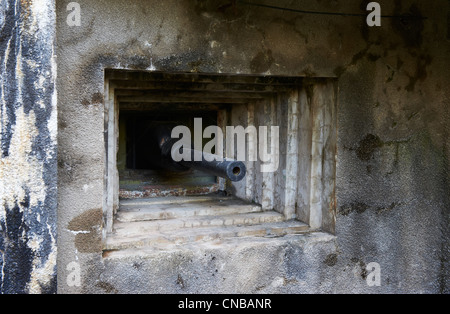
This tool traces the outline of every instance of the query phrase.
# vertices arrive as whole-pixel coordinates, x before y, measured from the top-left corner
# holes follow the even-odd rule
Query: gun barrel
[[[246,167],[243,162],[225,158],[221,158],[216,155],[205,153],[192,149],[184,148],[184,153],[191,155],[191,161],[187,161],[183,160],[179,162],[184,166],[198,170],[220,177],[228,179],[234,182],[240,181],[245,177],[246,173]]]
[[[202,171],[216,176],[228,179],[234,182],[242,181],[246,174],[246,165],[242,162],[227,158],[222,158],[217,155],[210,154],[182,146],[174,148],[175,143],[181,143],[176,139],[171,138],[171,129],[166,126],[161,126],[156,129],[154,135],[160,149],[162,159],[166,161],[161,164],[165,165],[168,168],[181,171],[191,169]],[[191,156],[190,160],[182,160],[178,162],[174,161],[172,157],[172,153],[173,149],[179,152],[184,156]]]

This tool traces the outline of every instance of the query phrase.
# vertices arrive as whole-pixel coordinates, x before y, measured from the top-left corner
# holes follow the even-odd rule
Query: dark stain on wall
[[[186,285],[185,281],[184,280],[180,274],[179,273],[176,281],[176,284],[180,286],[181,289],[185,289]]]
[[[360,202],[355,202],[353,203],[341,206],[338,213],[344,216],[348,216],[350,213],[355,212],[359,214],[361,214],[365,212],[370,208],[370,206],[364,203]]]
[[[431,65],[432,60],[431,56],[423,54],[417,57],[417,61],[416,70],[414,74],[412,75],[408,75],[409,79],[409,84],[404,88],[408,91],[414,91],[417,82],[420,81],[424,81],[427,77],[427,66]]]
[[[103,93],[99,92],[95,93],[94,93],[92,97],[92,104],[103,104],[104,100]]]
[[[106,282],[102,281],[98,283],[95,286],[101,289],[107,293],[108,294],[118,294],[118,290],[112,285]]]
[[[382,58],[382,55],[378,53],[372,53],[368,51],[374,46],[376,46],[380,44],[377,42],[370,42],[367,38],[366,43],[367,41],[367,46],[360,51],[354,54],[351,61],[346,65],[341,65],[335,68],[333,72],[337,77],[340,77],[349,67],[357,65],[360,60],[366,59],[372,62],[375,62]]]
[[[326,258],[324,262],[327,266],[332,267],[336,265],[338,260],[338,258],[337,254],[333,253],[334,254],[329,254]]]
[[[78,216],[71,221],[68,225],[68,229],[75,232],[81,232],[76,235],[75,240],[75,245],[78,251],[82,253],[97,253],[102,251],[101,235],[100,228],[102,224],[103,214],[102,209],[92,209]]]
[[[359,142],[359,146],[356,150],[357,157],[361,160],[364,161],[368,161],[373,158],[374,153],[378,148],[382,147],[383,143],[379,137],[375,135],[371,134],[368,134],[364,139]]]
[[[81,101],[81,104],[86,107],[90,106],[91,104],[94,105],[102,105],[104,102],[104,98],[103,93],[97,92],[92,95],[92,99],[90,101],[87,99],[86,98]]]
[[[250,69],[252,73],[262,73],[267,72],[270,68],[274,61],[271,50],[268,50],[264,52],[259,52],[253,59],[250,64]]]
[[[377,206],[370,206],[362,202],[361,202],[356,201],[349,204],[344,205],[340,207],[339,212],[342,216],[348,216],[350,213],[355,212],[359,214],[361,214],[369,210],[374,210],[377,215],[387,214],[388,213],[404,205],[404,203],[398,201],[386,204],[385,206],[384,204]]]
[[[204,13],[214,14],[222,19],[229,20],[233,20],[243,15],[244,13],[244,6],[238,5],[237,0],[196,0],[194,5],[194,9],[197,14],[201,15]]]
[[[101,209],[92,209],[78,216],[69,222],[68,227],[69,230],[74,231],[83,231],[90,230],[92,227],[101,225],[102,219],[103,214]]]
[[[75,246],[80,253],[98,253],[102,251],[101,236],[100,232],[97,230],[92,229],[88,233],[84,234],[77,234],[75,240]]]
[[[387,206],[381,206],[377,207],[376,212],[378,214],[380,214],[391,211],[398,207],[402,205],[402,203],[398,202],[394,202]]]
[[[392,18],[392,26],[395,32],[401,36],[404,42],[407,47],[413,47],[418,48],[422,45],[423,39],[424,22],[422,18],[423,16],[418,8],[415,4],[411,5],[407,13],[404,13],[401,2],[400,0],[395,0],[395,7],[393,15],[396,16],[403,16],[400,18]]]
[[[362,259],[354,258],[351,259],[351,261],[356,265],[354,266],[359,267],[360,271],[360,275],[363,280],[366,280],[368,275],[367,266]]]
[[[72,181],[77,178],[78,174],[81,169],[83,165],[83,161],[80,156],[80,158],[78,158],[73,156],[63,155],[61,152],[58,156],[58,160],[57,164],[59,169],[59,181],[62,182],[68,182]]]
[[[231,0],[224,4],[219,6],[218,9],[218,11],[225,14],[227,11],[232,10],[233,14],[236,15],[237,15],[237,8],[236,4],[237,0]]]

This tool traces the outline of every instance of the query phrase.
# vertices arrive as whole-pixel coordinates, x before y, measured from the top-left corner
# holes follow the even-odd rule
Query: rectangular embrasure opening
[[[150,105],[138,110],[131,110],[127,107],[120,107],[119,114],[119,145],[117,165],[119,173],[120,191],[121,198],[140,197],[151,197],[175,195],[180,191],[190,195],[199,194],[203,191],[208,192],[217,191],[217,177],[191,168],[178,167],[173,163],[168,164],[161,155],[159,132],[162,127],[172,129],[177,126],[182,125],[188,127],[191,132],[191,142],[194,142],[194,119],[199,118],[203,120],[202,133],[207,126],[217,125],[217,111],[211,109],[200,111],[194,107],[187,109],[175,109],[159,105]]]
[[[274,230],[279,235],[316,230],[334,231],[334,197],[336,138],[336,81],[332,79],[308,79],[293,77],[151,72],[115,70],[106,70],[106,117],[105,126],[107,155],[105,213],[105,237],[109,233],[106,247],[110,249],[128,247],[117,244],[127,235],[132,234],[147,246],[153,244],[150,234],[155,233],[153,239],[172,239],[168,242],[182,242],[192,238],[188,235],[179,237],[188,230],[194,234],[193,239],[212,239],[210,232],[222,237],[233,236],[267,236]],[[168,162],[161,152],[161,130],[172,130],[177,126],[187,127],[192,143],[201,143],[202,148],[215,140],[213,153],[236,159],[242,158],[243,151],[246,176],[238,182],[193,168],[180,167],[177,163]],[[218,127],[224,137],[205,136],[208,127]],[[276,156],[269,161],[263,157],[264,152]],[[229,137],[235,140],[230,151]],[[244,141],[238,140],[240,131],[244,136]],[[229,133],[227,127],[232,127],[235,132]]]

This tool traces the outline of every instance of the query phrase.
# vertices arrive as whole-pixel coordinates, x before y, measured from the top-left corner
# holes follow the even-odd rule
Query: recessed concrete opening
[[[307,79],[300,77],[287,77],[184,73],[172,73],[114,70],[105,70],[106,103],[105,122],[105,141],[107,146],[104,209],[104,250],[113,250],[174,244],[232,237],[257,237],[280,236],[321,230],[334,233],[335,206],[336,132],[337,82],[333,79]],[[217,125],[224,135],[222,148],[224,157],[238,159],[238,147],[245,147],[246,175],[242,181],[235,182],[193,169],[172,168],[162,163],[154,136],[160,127],[188,126],[194,143],[199,135],[194,122],[197,117],[202,119],[200,137],[207,127]],[[235,140],[231,151],[227,144],[227,126],[241,126],[246,134],[246,143]],[[256,143],[266,142],[271,152],[278,151],[273,171],[265,171],[268,161],[261,158],[262,152]],[[230,171],[237,176],[243,171],[236,166]],[[272,127],[278,128],[279,142],[271,131]],[[210,140],[202,138],[203,145]]]
[[[117,161],[117,165],[119,173],[119,187],[120,191],[119,198],[152,197],[174,195],[193,195],[207,193],[218,190],[216,177],[206,173],[174,163],[170,163],[161,154],[159,134],[162,130],[170,130],[179,125],[187,126],[192,132],[192,143],[194,134],[194,118],[201,118],[203,123],[202,133],[206,127],[217,124],[217,111],[211,109],[200,111],[195,109],[196,105],[192,105],[192,110],[180,109],[171,110],[163,104],[150,104],[134,110],[128,105],[121,105],[119,95],[119,143]]]

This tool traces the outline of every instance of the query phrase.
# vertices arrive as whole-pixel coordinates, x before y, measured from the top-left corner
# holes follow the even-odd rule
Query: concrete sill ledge
[[[114,223],[114,232],[108,236],[101,264],[101,276],[93,278],[91,290],[97,292],[103,287],[107,287],[109,292],[118,293],[152,293],[214,294],[229,293],[236,294],[273,293],[292,293],[311,292],[310,288],[320,279],[320,271],[326,258],[336,253],[336,244],[335,237],[326,233],[310,231],[309,226],[298,221],[286,221],[283,215],[273,211],[262,211],[258,205],[250,204],[234,198],[225,198],[210,197],[190,198],[171,198],[124,201]]]
[[[239,247],[278,245],[286,244],[287,242],[302,246],[306,243],[332,241],[334,237],[325,233],[311,231],[308,225],[294,220],[286,221],[283,215],[274,211],[262,211],[260,206],[243,201],[233,197],[204,196],[200,197],[183,197],[130,200],[122,201],[120,210],[115,220],[114,227],[114,232],[107,237],[104,249],[104,258],[109,258],[129,256],[139,256],[164,252],[196,251],[208,249],[219,249],[228,250]]]
[[[100,277],[93,278],[92,291],[99,292],[99,287],[111,287],[112,293],[153,294],[179,293],[184,294],[255,294],[306,293],[317,292],[314,287],[323,280],[324,261],[330,256],[336,254],[336,244],[335,237],[329,234],[318,232],[306,233],[300,234],[292,234],[279,237],[235,237],[210,241],[199,241],[182,244],[166,244],[104,252],[102,260],[102,269]]]
[[[294,246],[300,248],[305,248],[316,245],[335,243],[336,237],[330,234],[321,232],[304,232],[300,234],[292,234],[281,236],[251,237],[235,237],[224,239],[206,241],[202,241],[180,244],[157,244],[152,246],[132,247],[121,249],[109,249],[104,250],[103,255],[104,259],[108,260],[121,259],[127,259],[153,257],[160,255],[175,254],[196,254],[208,251],[235,252],[247,249],[258,249],[269,250],[276,247],[283,248],[283,247]]]

